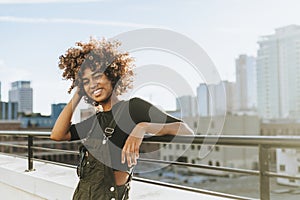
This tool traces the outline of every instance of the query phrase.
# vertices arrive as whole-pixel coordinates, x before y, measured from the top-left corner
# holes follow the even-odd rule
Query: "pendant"
[[[103,145],[107,143],[108,138],[105,136],[104,137],[102,143]]]

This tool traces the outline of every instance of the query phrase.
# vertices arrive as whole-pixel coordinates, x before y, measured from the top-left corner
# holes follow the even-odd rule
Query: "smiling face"
[[[87,68],[83,71],[82,78],[82,82],[84,90],[87,96],[94,101],[97,102],[102,105],[108,103],[110,100],[113,93],[113,88],[112,83],[104,73],[103,73],[98,70],[93,71],[89,68]]]

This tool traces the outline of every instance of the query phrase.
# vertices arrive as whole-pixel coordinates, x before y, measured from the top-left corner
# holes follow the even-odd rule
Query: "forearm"
[[[137,163],[137,159],[139,156],[139,149],[144,137],[145,133],[150,133],[156,135],[164,135],[168,134],[173,135],[193,135],[193,131],[188,127],[186,123],[181,122],[167,123],[154,123],[142,122],[137,124],[128,137],[122,150],[122,155],[121,157],[122,163],[125,163],[126,159],[129,167],[136,164]]]
[[[144,128],[145,132],[157,135],[164,135],[168,134],[173,135],[194,135],[193,131],[189,128],[187,124],[183,122],[165,123],[153,123],[143,122],[138,125],[142,126]]]
[[[52,131],[50,138],[53,140],[58,140],[56,141],[65,140],[70,140],[70,136],[69,129],[72,117],[75,109],[80,101],[81,97],[78,93],[75,93],[73,97],[70,101],[64,108],[57,119],[53,128]]]

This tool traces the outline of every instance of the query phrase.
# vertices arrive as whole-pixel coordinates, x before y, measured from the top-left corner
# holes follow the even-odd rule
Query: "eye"
[[[95,74],[94,77],[98,78],[102,76],[103,74],[99,72]]]
[[[93,77],[97,79],[102,77],[104,75],[101,73],[96,73],[96,75],[95,73]]]
[[[84,83],[83,84],[84,86],[89,84],[89,82],[90,81],[86,80],[82,82]]]

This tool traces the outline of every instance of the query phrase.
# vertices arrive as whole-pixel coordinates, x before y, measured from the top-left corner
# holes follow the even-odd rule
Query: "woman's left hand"
[[[139,157],[139,152],[140,146],[143,140],[145,133],[146,134],[144,122],[137,124],[128,137],[122,150],[122,163],[125,163],[125,160],[127,160],[127,163],[129,167],[130,167],[137,164],[137,160]]]

